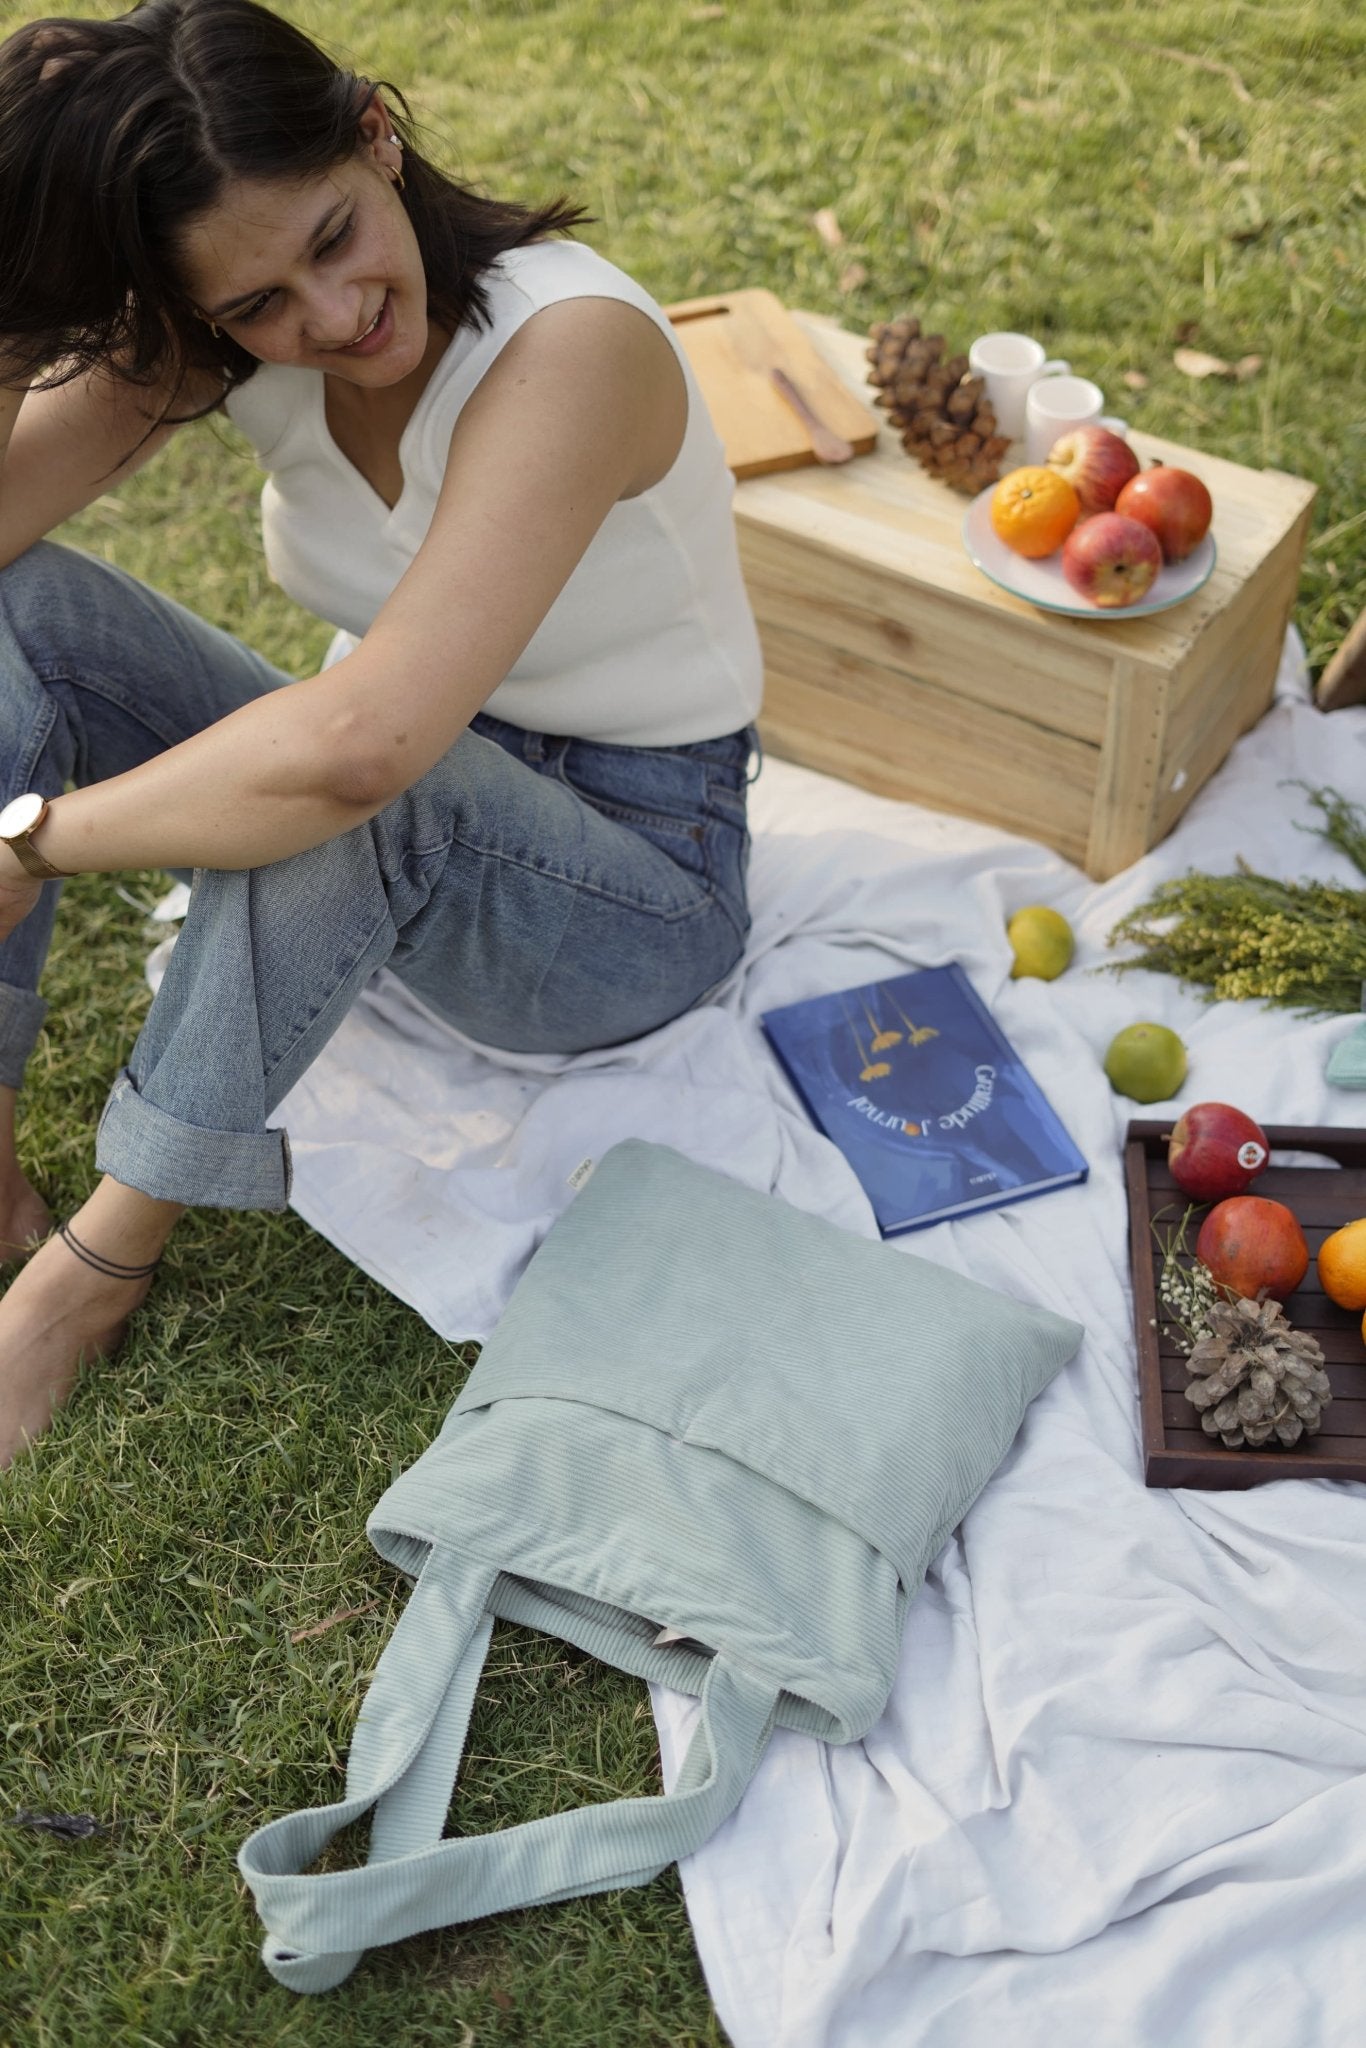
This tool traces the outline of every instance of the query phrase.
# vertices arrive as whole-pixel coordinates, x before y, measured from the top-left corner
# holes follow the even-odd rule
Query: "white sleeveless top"
[[[680,453],[664,478],[651,489],[612,508],[533,638],[484,708],[527,729],[627,745],[670,745],[718,737],[751,723],[759,708],[763,671],[757,633],[740,572],[732,509],[734,483],[693,373],[662,310],[629,276],[580,244],[550,240],[509,251],[485,272],[492,326],[458,332],[434,370],[400,441],[403,491],[392,511],[336,446],[326,424],[322,371],[266,364],[227,399],[227,414],[249,439],[268,478],[261,497],[264,550],[272,576],[293,600],[356,637],[362,636],[424,542],[442,485],[448,447],[461,408],[511,335],[540,308],[573,297],[613,297],[641,309],[667,335],[686,376],[689,415]]]

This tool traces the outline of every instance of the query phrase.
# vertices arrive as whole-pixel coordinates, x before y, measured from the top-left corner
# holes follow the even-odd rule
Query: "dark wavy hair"
[[[51,19],[25,26],[0,45],[0,354],[23,381],[63,382],[101,365],[134,383],[179,390],[190,371],[218,372],[224,394],[253,375],[258,359],[200,319],[179,277],[182,234],[236,180],[305,180],[350,159],[357,147],[359,119],[378,90],[404,147],[404,199],[425,268],[430,316],[449,329],[488,323],[484,271],[505,250],[580,226],[591,217],[563,197],[538,210],[485,197],[442,174],[415,146],[412,117],[401,91],[342,69],[306,35],[252,0],[145,0],[113,20]]]

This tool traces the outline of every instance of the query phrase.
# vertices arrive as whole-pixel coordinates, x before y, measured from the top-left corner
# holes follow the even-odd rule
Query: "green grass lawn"
[[[473,0],[449,13],[425,0],[322,0],[285,9],[373,75],[400,83],[465,176],[528,200],[568,189],[598,216],[587,238],[665,299],[754,282],[855,326],[911,308],[963,346],[980,330],[1020,326],[1099,380],[1133,423],[1237,460],[1309,475],[1321,490],[1296,616],[1318,667],[1366,601],[1366,424],[1359,365],[1366,279],[1366,29],[1349,1],[1165,0],[1056,9],[1014,0],[788,6],[777,0]],[[0,1810],[91,1812],[112,1831],[79,1844],[0,1824],[0,2045],[13,2048],[224,2048],[224,2044],[604,2048],[719,2043],[676,1881],[427,1938],[374,1956],[330,1999],[295,2000],[256,1961],[257,1928],[230,1860],[244,1832],[271,1812],[335,1796],[359,1697],[397,1612],[400,1590],[362,1537],[368,1507],[436,1429],[469,1364],[295,1220],[206,1215],[179,1232],[137,1334],[117,1363],[90,1378],[44,1447],[0,1483]],[[474,1829],[657,1784],[656,1746],[643,1688],[523,1630],[499,1630],[455,1820]],[[256,472],[224,429],[202,425],[71,533],[305,673],[329,636],[272,590],[255,543]],[[60,1214],[91,1185],[93,1119],[144,1012],[145,918],[110,881],[71,885],[50,975],[51,1019],[31,1072],[23,1155]],[[1171,361],[1181,340],[1226,359],[1264,358],[1248,382],[1191,381]],[[50,11],[105,15],[106,6],[5,0],[4,26]],[[290,1635],[342,1607],[365,1611],[295,1645]],[[832,251],[811,224],[831,206],[846,240]],[[128,894],[150,903],[159,879],[128,877]]]

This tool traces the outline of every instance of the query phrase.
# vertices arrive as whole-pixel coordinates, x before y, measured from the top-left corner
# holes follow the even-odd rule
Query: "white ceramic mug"
[[[971,373],[982,376],[1000,433],[1015,441],[1024,433],[1026,400],[1036,381],[1070,372],[1070,364],[1060,359],[1047,359],[1042,344],[1025,335],[1011,332],[997,332],[979,337],[971,346],[968,360]]]
[[[1093,423],[1101,425],[1123,438],[1127,437],[1127,424],[1121,420],[1103,414],[1104,397],[1100,387],[1090,380],[1070,375],[1055,377],[1031,387],[1027,395],[1025,409],[1026,460],[1030,464],[1044,463],[1053,445],[1061,436],[1079,426]]]

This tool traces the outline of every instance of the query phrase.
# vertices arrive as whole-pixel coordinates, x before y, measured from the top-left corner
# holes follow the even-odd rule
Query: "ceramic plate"
[[[979,493],[967,510],[962,528],[965,550],[972,561],[992,582],[1042,609],[1097,621],[1132,618],[1160,612],[1184,601],[1204,585],[1216,564],[1214,535],[1208,534],[1191,554],[1178,563],[1164,565],[1144,599],[1124,607],[1104,608],[1091,604],[1067,582],[1061,567],[1061,551],[1039,561],[1017,555],[998,538],[991,525],[989,507],[995,484]]]

